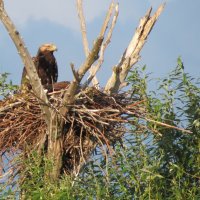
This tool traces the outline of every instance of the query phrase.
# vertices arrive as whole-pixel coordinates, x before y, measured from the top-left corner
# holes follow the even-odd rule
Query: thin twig
[[[186,133],[192,134],[192,132],[188,130],[181,128],[171,125],[167,124],[162,122],[156,121],[155,120],[144,117],[143,119],[145,119],[147,121],[160,125],[164,127],[165,127],[178,130]]]
[[[21,101],[13,103],[12,103],[2,108],[0,108],[0,114],[3,112],[8,111],[8,110],[13,108],[14,107],[19,105],[23,103],[24,102],[19,102]]]

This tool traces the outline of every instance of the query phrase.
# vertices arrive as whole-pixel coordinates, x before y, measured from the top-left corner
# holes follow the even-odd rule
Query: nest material
[[[142,111],[141,106],[139,106],[125,94],[119,94],[115,96],[109,96],[94,88],[88,88],[83,91],[80,90],[76,97],[75,104],[70,106],[70,110],[66,117],[65,131],[63,141],[63,150],[64,154],[63,165],[63,169],[68,172],[76,170],[79,165],[87,160],[92,150],[94,150],[97,145],[105,145],[111,150],[111,144],[121,140],[121,138],[125,132],[124,124],[128,122],[127,117],[134,116],[134,115],[139,116]],[[29,149],[35,149],[39,148],[40,142],[46,134],[46,125],[42,115],[38,99],[32,93],[20,92],[19,93],[0,101],[0,150],[2,154],[9,149],[13,149],[25,151],[29,145]],[[49,97],[53,108],[58,111],[62,105],[63,107],[61,98],[62,92],[58,90],[57,92],[51,93]]]

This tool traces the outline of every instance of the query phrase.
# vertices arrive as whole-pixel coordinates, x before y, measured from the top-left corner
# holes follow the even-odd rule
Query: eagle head
[[[42,52],[52,52],[57,51],[57,47],[53,44],[44,44],[40,46],[39,51]]]

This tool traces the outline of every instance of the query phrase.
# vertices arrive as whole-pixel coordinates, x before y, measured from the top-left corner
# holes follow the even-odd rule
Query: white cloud
[[[76,0],[35,0],[34,1],[28,0],[5,0],[5,6],[9,15],[11,16],[14,22],[18,25],[25,25],[31,20],[45,20],[65,26],[71,29],[77,29],[79,25],[77,16],[76,7]],[[97,1],[91,0],[85,0],[84,5],[87,22],[90,22],[100,15],[108,8],[110,1],[106,0]]]
[[[5,0],[5,6],[7,11],[9,15],[17,26],[25,26],[32,20],[47,20],[53,23],[61,25],[69,28],[75,30],[79,30],[79,25],[76,8],[76,0]],[[162,3],[164,0],[150,0],[146,1],[136,0],[115,0],[116,2],[118,1],[120,6],[120,14],[119,19],[123,21],[130,19],[132,20],[135,19],[139,20],[145,12],[147,8],[151,5],[154,7]],[[91,22],[101,15],[106,12],[112,0],[83,0],[84,6],[84,12],[86,17],[87,23]],[[166,1],[170,0],[165,0]]]

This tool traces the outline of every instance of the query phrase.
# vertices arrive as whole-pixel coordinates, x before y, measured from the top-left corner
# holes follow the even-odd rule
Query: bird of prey
[[[58,69],[56,60],[53,54],[53,52],[57,50],[57,47],[53,44],[44,44],[39,47],[36,57],[33,57],[33,61],[35,65],[38,75],[41,80],[41,84],[46,88],[52,87],[52,84],[56,82],[57,82],[58,76]],[[29,78],[26,71],[25,67],[24,66],[21,82],[21,84],[27,86],[29,89],[32,88],[30,84]]]

